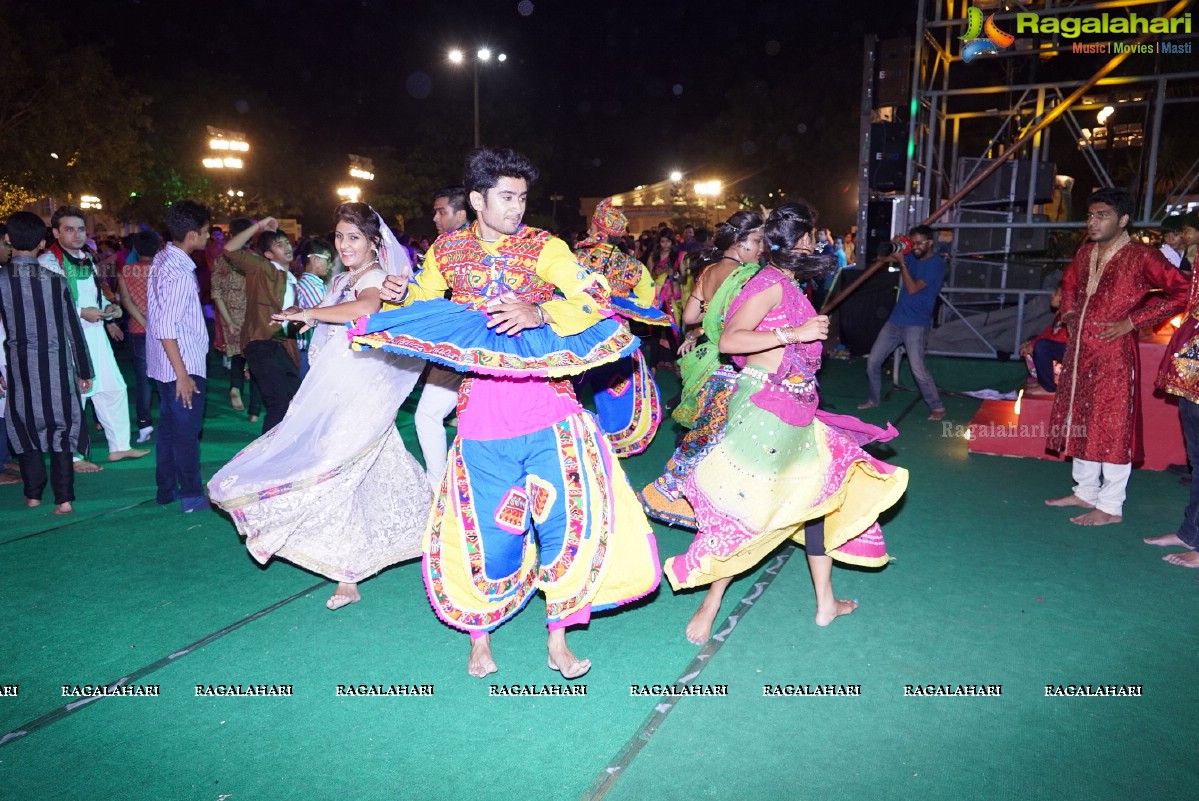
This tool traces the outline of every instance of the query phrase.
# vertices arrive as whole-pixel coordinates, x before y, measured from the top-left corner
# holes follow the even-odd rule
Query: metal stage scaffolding
[[[1166,183],[1159,169],[1163,130],[1180,130],[1187,104],[1199,101],[1199,58],[1199,37],[1181,31],[1190,26],[1190,0],[1126,0],[1015,2],[992,0],[920,0],[914,41],[867,39],[865,45],[858,227],[861,252],[872,258],[877,242],[923,221],[939,229],[949,270],[929,353],[1004,359],[1046,323],[1051,289],[1081,240],[1084,199],[1096,188],[1119,185],[1132,191],[1137,200],[1133,229],[1155,229],[1167,210],[1199,183],[1199,147],[1193,134],[1180,138],[1188,152],[1169,154],[1173,167]],[[1069,37],[1060,33],[1022,32],[1017,15],[1035,14],[1041,19],[1121,17],[1177,18],[1176,33],[1140,32]],[[1015,41],[965,62],[961,56],[973,6]],[[1106,54],[1083,53],[1075,43],[1109,42]],[[1153,54],[1118,52],[1126,43],[1152,44]],[[1179,158],[1191,168],[1178,170]]]

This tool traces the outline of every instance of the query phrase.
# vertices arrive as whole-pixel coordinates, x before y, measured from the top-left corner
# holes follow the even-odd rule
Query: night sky
[[[445,54],[454,45],[470,50],[485,44],[510,56],[506,63],[480,69],[483,143],[512,146],[530,153],[544,171],[538,194],[603,195],[661,179],[675,167],[697,177],[748,178],[747,191],[776,183],[826,206],[846,226],[853,211],[845,194],[855,179],[862,38],[866,31],[910,35],[916,2],[725,2],[669,0],[600,3],[577,0],[489,0],[485,2],[309,1],[297,3],[243,0],[187,4],[129,0],[59,3],[67,41],[100,45],[119,78],[155,99],[148,112],[158,133],[183,119],[247,131],[256,145],[284,136],[293,139],[292,164],[341,170],[345,153],[390,145],[401,155],[423,150],[451,151],[446,164],[459,166],[472,141],[471,67],[450,65]],[[113,97],[113,113],[120,113],[120,97]]]

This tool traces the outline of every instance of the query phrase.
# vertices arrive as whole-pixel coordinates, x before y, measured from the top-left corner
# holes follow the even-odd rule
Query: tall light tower
[[[243,192],[233,187],[232,172],[244,169],[243,155],[249,152],[250,147],[243,132],[231,131],[207,125],[209,156],[202,160],[204,168],[230,173],[225,182],[228,188],[226,194],[231,209],[237,204],[236,198],[245,196]]]
[[[346,154],[349,161],[349,176],[356,181],[373,181],[375,177],[373,159],[352,154]],[[350,184],[337,188],[337,195],[347,202],[358,202],[362,197],[362,188],[356,184]]]
[[[489,48],[484,47],[477,50],[472,59],[473,76],[474,148],[481,147],[479,100],[479,62],[490,63],[493,54]],[[459,65],[463,63],[467,56],[461,49],[455,48],[448,52],[447,57],[452,64]],[[496,57],[496,62],[501,63],[507,60],[506,54],[500,52]]]

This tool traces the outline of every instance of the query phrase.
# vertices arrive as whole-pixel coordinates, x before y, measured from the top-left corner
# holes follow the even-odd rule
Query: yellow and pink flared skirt
[[[894,437],[894,429],[881,430],[850,417],[818,412],[806,425],[795,425],[754,404],[753,396],[768,385],[763,372],[748,367],[738,378],[738,388],[730,403],[724,435],[703,457],[687,477],[683,491],[694,509],[699,532],[687,551],[666,561],[665,574],[675,589],[700,586],[750,570],[786,539],[803,545],[806,522],[823,518],[826,554],[839,561],[860,566],[881,567],[889,560],[877,517],[900,499],[907,487],[908,471],[879,461],[862,449],[863,443]]]

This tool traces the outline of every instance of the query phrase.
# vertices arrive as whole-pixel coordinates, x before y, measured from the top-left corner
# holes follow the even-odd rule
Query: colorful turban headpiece
[[[601,236],[621,236],[626,232],[628,223],[626,217],[620,209],[612,205],[612,197],[602,199],[597,206],[592,217],[592,222]]]

